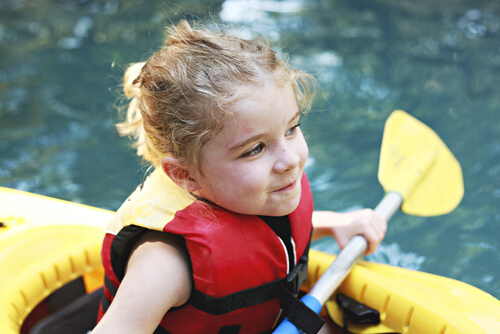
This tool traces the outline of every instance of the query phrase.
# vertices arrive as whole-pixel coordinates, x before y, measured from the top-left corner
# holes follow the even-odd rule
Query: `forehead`
[[[236,123],[243,126],[253,120],[262,119],[272,119],[277,120],[285,118],[291,114],[296,115],[298,108],[296,99],[292,85],[287,85],[283,87],[279,87],[271,85],[264,85],[257,87],[244,87],[242,92],[241,97],[232,104],[225,119],[223,128],[227,126],[231,126],[231,123]]]
[[[282,88],[276,87],[261,87],[252,89],[247,91],[244,96],[234,103],[225,116],[221,132],[217,137],[223,141],[223,145],[227,147],[234,145],[234,143],[251,136],[260,135],[277,132],[282,133],[282,127],[287,126],[289,122],[296,118],[299,111],[292,86],[287,86]]]
[[[228,158],[228,153],[245,147],[263,138],[276,138],[283,135],[292,120],[295,120],[299,114],[299,110],[292,87],[290,85],[282,88],[278,87],[259,87],[248,89],[246,88],[239,99],[228,108],[224,114],[221,128],[203,149],[201,157],[202,165],[206,165],[207,159],[211,161],[218,161],[218,166]]]

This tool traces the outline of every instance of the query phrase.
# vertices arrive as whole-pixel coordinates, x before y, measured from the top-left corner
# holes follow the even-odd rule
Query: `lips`
[[[283,187],[279,188],[278,189],[273,191],[274,192],[278,192],[290,190],[294,189],[297,183],[297,180],[294,181],[288,184]]]

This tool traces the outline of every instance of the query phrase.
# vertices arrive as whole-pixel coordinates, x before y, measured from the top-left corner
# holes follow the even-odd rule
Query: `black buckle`
[[[308,260],[307,256],[301,258],[297,264],[287,276],[285,284],[286,289],[296,296],[297,296],[300,290],[302,283],[306,280],[307,276]]]
[[[344,317],[344,321],[347,320],[357,324],[380,324],[380,316],[379,311],[376,310],[349,297],[341,293],[338,293],[336,299],[336,301],[343,311]]]

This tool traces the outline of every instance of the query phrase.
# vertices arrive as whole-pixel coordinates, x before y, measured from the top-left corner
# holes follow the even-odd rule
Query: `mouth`
[[[294,189],[297,183],[297,180],[294,181],[288,184],[281,188],[279,188],[271,192],[281,192],[290,190]]]

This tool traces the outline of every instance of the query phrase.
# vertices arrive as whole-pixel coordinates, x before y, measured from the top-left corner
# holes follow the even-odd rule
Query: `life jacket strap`
[[[296,328],[307,334],[317,334],[326,321],[319,315],[308,307],[294,295],[286,289],[283,288],[279,298],[281,307],[284,314],[292,324],[294,324]]]
[[[294,268],[288,275],[284,282],[279,296],[280,304],[284,314],[288,319],[292,323],[300,330],[308,334],[313,334],[318,333],[326,321],[297,298],[300,288],[300,287],[307,277],[309,243],[304,254]]]
[[[276,298],[282,298],[282,296],[289,294],[295,297],[298,293],[302,284],[305,280],[307,276],[307,268],[309,244],[308,244],[303,256],[299,260],[297,264],[292,271],[288,274],[286,278],[278,280],[252,288],[234,293],[223,297],[217,298],[209,296],[193,288],[188,304],[213,315],[219,315],[228,313],[241,308],[257,305]],[[289,304],[287,300],[286,304]]]
[[[243,308],[257,305],[278,297],[284,279],[282,279],[249,289],[241,291],[219,298],[215,298],[207,295],[195,289],[192,292],[188,303],[197,308],[207,313],[214,315],[219,315],[226,314],[235,310]]]

